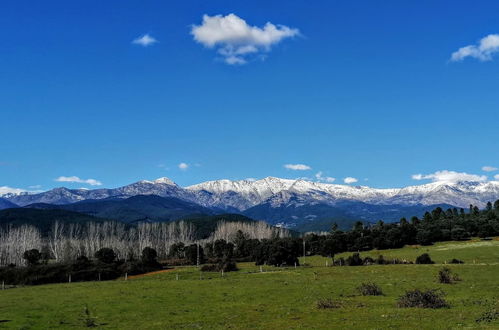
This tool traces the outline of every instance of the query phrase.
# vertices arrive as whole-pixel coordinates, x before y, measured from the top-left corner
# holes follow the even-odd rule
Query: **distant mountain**
[[[48,233],[52,227],[53,223],[57,221],[68,224],[73,223],[100,222],[107,221],[110,219],[103,219],[75,212],[57,209],[49,210],[23,208],[15,208],[11,209],[0,210],[0,228],[9,225],[18,226],[25,225],[32,225],[40,229],[44,233]]]
[[[344,201],[353,201],[376,205],[423,205],[446,204],[461,207],[467,207],[471,204],[484,207],[487,202],[499,199],[499,181],[479,182],[459,182],[455,183],[439,182],[393,189],[379,189],[362,186],[353,186],[321,183],[302,180],[292,180],[269,177],[261,180],[253,181],[246,180],[236,181],[224,180],[210,181],[188,187],[186,189],[196,193],[200,204],[205,205],[215,205],[221,208],[229,206],[240,210],[244,210],[264,202],[272,196],[282,191],[286,191],[305,196],[314,200],[333,204]]]
[[[264,220],[273,225],[279,225],[294,228],[298,228],[304,225],[319,222],[326,222],[331,224],[335,222],[343,229],[350,229],[355,222],[360,219],[348,214],[343,209],[324,203],[305,198],[298,194],[287,192],[280,192],[268,199],[264,202],[243,211],[244,214],[254,219]],[[308,226],[313,230],[318,230],[313,225]]]
[[[180,187],[170,180],[166,178],[161,178],[154,181],[148,181],[144,180],[126,186],[113,189],[96,189],[92,190],[82,189],[78,189],[56,188],[46,192],[35,194],[23,194],[9,197],[8,200],[20,206],[24,206],[36,203],[42,203],[60,205],[68,204],[86,200],[99,200],[112,197],[125,199],[126,198],[139,195],[155,195],[163,197],[173,197],[191,201],[195,199],[192,193]]]
[[[55,205],[43,203],[32,204],[27,206],[27,208],[50,209],[60,209],[82,213],[98,217],[116,220],[129,223],[143,221],[169,221],[176,220],[188,217],[196,217],[208,215],[213,215],[215,212],[211,209],[206,208],[194,203],[170,197],[162,197],[154,195],[139,195],[123,199],[115,198],[100,200],[90,200],[64,205]]]
[[[15,208],[19,206],[15,204],[4,198],[1,198],[0,196],[0,210],[11,208]]]
[[[394,221],[401,217],[420,216],[437,205],[467,208],[471,204],[484,208],[486,202],[499,199],[499,181],[479,182],[461,182],[453,183],[439,182],[393,189],[379,189],[362,186],[354,186],[322,183],[303,180],[292,180],[270,177],[259,180],[244,180],[236,181],[224,180],[210,181],[183,188],[166,178],[161,178],[154,181],[141,181],[122,187],[111,189],[97,189],[93,190],[58,188],[37,194],[10,195],[7,200],[20,206],[40,203],[58,205],[67,205],[86,201],[93,203],[105,201],[93,210],[81,205],[68,207],[85,211],[90,214],[133,221],[142,217],[153,219],[175,219],[187,212],[191,206],[186,205],[182,211],[172,213],[168,205],[159,207],[118,204],[119,200],[124,200],[138,195],[159,196],[165,198],[174,198],[185,203],[195,204],[199,208],[196,212],[205,214],[228,213],[240,213],[275,224],[279,223],[287,227],[302,226],[310,227],[313,222],[328,223],[332,221],[341,222],[347,225],[356,220],[375,221],[382,219],[386,221]],[[150,210],[145,213],[144,208]]]

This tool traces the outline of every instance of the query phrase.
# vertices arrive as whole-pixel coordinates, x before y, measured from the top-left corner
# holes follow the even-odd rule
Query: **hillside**
[[[0,210],[0,227],[4,227],[9,225],[20,226],[25,224],[35,226],[43,233],[49,233],[53,223],[57,221],[67,223],[74,223],[97,222],[109,221],[110,220],[89,215],[71,211],[58,209],[41,209],[19,208]]]
[[[153,195],[139,195],[124,199],[89,200],[65,205],[35,204],[25,206],[31,208],[56,209],[60,209],[82,213],[98,217],[111,219],[128,223],[143,221],[168,221],[177,220],[183,218],[214,214],[213,210],[203,207],[191,202],[188,202],[175,198],[162,197]]]
[[[4,198],[1,198],[0,196],[0,210],[11,208],[19,207],[17,205]]]

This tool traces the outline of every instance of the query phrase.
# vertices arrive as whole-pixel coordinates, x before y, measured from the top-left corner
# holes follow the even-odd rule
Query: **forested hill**
[[[453,208],[445,210],[439,207],[430,212],[426,212],[422,219],[413,216],[410,220],[403,218],[397,223],[385,223],[381,221],[374,225],[366,226],[359,222],[349,231],[344,232],[333,226],[330,234],[321,236],[317,235],[308,235],[307,239],[315,252],[327,255],[333,255],[338,252],[349,251],[359,251],[377,249],[399,248],[408,245],[416,244],[427,245],[440,241],[457,240],[464,240],[474,237],[486,238],[499,235],[499,200],[493,204],[489,202],[483,210],[475,206],[470,206],[469,210]]]
[[[0,210],[5,209],[18,207],[17,205],[4,198],[1,198],[0,196]]]
[[[62,205],[55,205],[41,203],[25,206],[30,208],[47,209],[60,209],[82,213],[102,218],[110,219],[127,223],[131,223],[143,221],[172,221],[188,217],[191,218],[215,214],[213,210],[206,208],[194,203],[181,200],[177,198],[169,197],[162,197],[154,195],[139,195],[123,199],[114,198],[99,200],[88,200],[70,204]]]
[[[88,215],[76,212],[58,209],[49,209],[45,210],[41,209],[19,208],[12,208],[10,209],[0,210],[0,227],[5,227],[10,225],[14,226],[29,225],[36,227],[44,234],[50,232],[53,223],[57,221],[69,224],[74,223],[99,222],[110,221],[109,219],[101,218]]]

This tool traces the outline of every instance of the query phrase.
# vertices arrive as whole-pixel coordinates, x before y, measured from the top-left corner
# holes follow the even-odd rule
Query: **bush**
[[[24,252],[23,257],[23,259],[25,259],[29,267],[30,266],[38,265],[40,260],[42,256],[40,252],[36,249],[32,249]]]
[[[434,263],[429,255],[430,254],[424,253],[416,258],[416,264],[434,264]]]
[[[116,255],[113,249],[109,248],[102,248],[95,253],[95,257],[101,262],[106,264],[110,264],[114,262],[116,258]]]
[[[329,298],[320,298],[316,303],[316,308],[319,309],[328,309],[337,308],[341,307],[341,304],[338,303]]]
[[[365,259],[364,257],[363,264],[364,265],[372,265],[376,262],[373,261],[375,260],[370,257],[366,257]]]
[[[346,264],[349,266],[358,266],[363,265],[363,261],[359,254],[360,253],[354,253],[353,255],[348,257],[346,260]]]
[[[465,263],[461,260],[454,258],[450,261],[450,264],[463,264]]]
[[[150,247],[145,247],[142,252],[141,256],[141,260],[144,265],[149,266],[154,266],[158,265],[157,256],[157,251],[154,249]]]
[[[373,282],[369,282],[365,283],[362,283],[357,289],[361,295],[366,296],[379,296],[383,295],[382,289],[376,284]]]
[[[486,322],[484,323],[489,323],[499,319],[499,311],[497,308],[493,308],[484,312],[480,317],[475,320],[477,323]]]
[[[217,272],[218,266],[214,264],[206,264],[201,267],[201,271],[206,272]]]
[[[447,284],[451,284],[455,282],[460,280],[459,276],[457,274],[453,274],[450,268],[446,267],[445,267],[441,269],[438,274],[438,279],[439,283]]]
[[[212,264],[208,264],[204,265],[201,267],[201,271],[206,272],[220,272],[223,270],[224,272],[237,271],[238,269],[235,262],[226,262],[224,263]]]
[[[334,261],[334,265],[341,266],[345,266],[346,264],[346,262],[344,258],[342,257],[339,258]]]
[[[223,270],[224,272],[237,271],[238,269],[235,262],[231,261],[227,261],[229,262],[226,262],[219,264],[220,271]]]
[[[386,264],[386,261],[382,255],[379,255],[375,262],[377,263],[375,264],[382,265]]]
[[[452,283],[452,276],[451,271],[449,268],[445,267],[439,271],[438,276],[438,282],[441,283],[448,284]]]
[[[449,307],[448,303],[447,303],[444,298],[445,293],[437,289],[430,289],[425,291],[423,290],[415,289],[404,292],[406,293],[400,297],[399,297],[397,305],[403,308],[415,307],[420,308],[440,308]]]

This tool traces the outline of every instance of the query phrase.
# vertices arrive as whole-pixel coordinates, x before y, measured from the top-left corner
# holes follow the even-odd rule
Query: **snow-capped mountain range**
[[[325,203],[333,205],[340,201],[355,201],[378,205],[424,205],[447,204],[459,207],[467,207],[471,204],[483,207],[487,202],[499,199],[499,181],[479,182],[459,182],[455,183],[437,182],[401,188],[382,189],[372,188],[365,186],[353,186],[315,182],[298,179],[297,180],[269,177],[259,180],[241,180],[237,181],[225,180],[209,181],[183,188],[168,178],[162,178],[152,181],[144,180],[122,187],[111,189],[70,189],[62,187],[35,194],[23,193],[0,196],[19,206],[23,206],[34,203],[66,204],[89,199],[95,200],[113,197],[118,198],[125,198],[138,195],[156,195],[164,197],[173,197],[194,202],[203,206],[243,211],[249,208],[270,200],[275,204],[287,203],[291,195],[298,196],[311,203]]]
[[[196,193],[198,203],[207,206],[215,206],[223,208],[229,206],[239,210],[244,210],[270,199],[279,193],[286,192],[304,197],[311,202],[327,203],[333,205],[340,201],[355,201],[378,205],[424,205],[447,204],[459,207],[467,207],[471,204],[483,207],[487,202],[499,199],[499,181],[481,182],[459,182],[455,183],[437,182],[421,185],[392,189],[379,189],[362,186],[352,186],[321,183],[302,180],[292,180],[269,177],[261,180],[253,181],[244,180],[238,181],[222,180],[210,181],[187,187],[187,190]],[[274,199],[272,203],[286,203],[289,195],[283,194],[279,202]]]
[[[97,200],[109,198],[126,198],[139,195],[157,195],[163,197],[173,197],[223,212],[246,213],[256,215],[265,220],[272,218],[274,223],[284,222],[289,224],[298,219],[290,210],[298,210],[302,220],[312,221],[318,217],[314,210],[320,208],[323,219],[329,210],[337,215],[340,210],[347,216],[372,220],[385,215],[387,211],[400,210],[406,207],[406,212],[415,212],[414,206],[430,209],[436,205],[450,206],[467,208],[471,204],[483,207],[489,201],[493,202],[499,198],[499,181],[479,182],[435,182],[426,184],[393,189],[379,189],[362,186],[353,186],[313,182],[300,179],[296,180],[268,177],[260,180],[241,180],[237,181],[225,180],[210,181],[182,188],[168,178],[162,178],[152,181],[143,180],[126,186],[112,189],[96,189],[92,190],[59,188],[36,194],[22,194],[3,196],[5,200],[20,206],[24,206],[36,203],[57,204],[68,204],[86,200]],[[364,214],[370,212],[374,212],[370,217]],[[395,220],[400,212],[393,215]],[[355,208],[357,213],[352,213]]]

